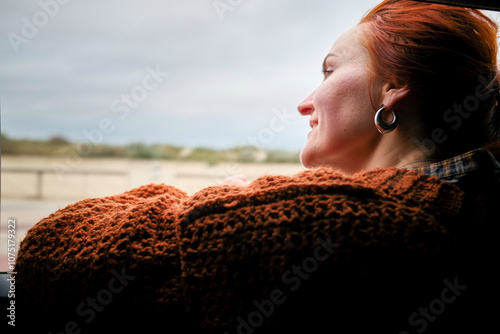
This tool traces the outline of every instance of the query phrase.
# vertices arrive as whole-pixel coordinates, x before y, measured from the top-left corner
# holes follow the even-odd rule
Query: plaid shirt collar
[[[420,167],[411,167],[406,169],[415,171],[419,173],[437,177],[449,183],[456,183],[464,176],[473,172],[487,170],[500,170],[500,163],[495,158],[490,151],[483,149],[477,149],[472,151],[471,151],[447,160]]]

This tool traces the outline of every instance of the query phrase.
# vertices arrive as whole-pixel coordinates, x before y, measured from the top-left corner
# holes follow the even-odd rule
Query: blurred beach
[[[117,194],[149,183],[163,183],[171,185],[192,194],[205,187],[221,184],[225,177],[244,173],[250,181],[262,175],[292,175],[304,169],[299,163],[252,163],[226,162],[215,164],[185,161],[90,158],[68,163],[52,157],[14,156],[2,156],[1,175],[1,217],[0,240],[0,271],[8,271],[8,220],[15,221],[15,232],[16,250],[29,229],[40,220],[59,209],[85,198],[102,197]]]

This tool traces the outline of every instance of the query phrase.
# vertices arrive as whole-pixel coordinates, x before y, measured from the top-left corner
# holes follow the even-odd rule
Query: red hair
[[[385,0],[364,16],[361,22],[371,25],[366,29],[364,42],[369,54],[371,75],[398,88],[406,86],[421,100],[422,117],[429,131],[438,128],[444,129],[453,141],[449,140],[447,146],[477,147],[500,139],[500,112],[496,111],[500,94],[497,59],[498,53],[497,37],[498,33],[498,25],[479,10],[406,0]],[[458,128],[450,121],[452,114],[448,110],[458,104],[463,103],[468,97],[477,96],[479,85],[482,91],[480,104]]]

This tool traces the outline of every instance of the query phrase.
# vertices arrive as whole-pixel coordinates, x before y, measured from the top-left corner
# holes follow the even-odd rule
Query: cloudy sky
[[[308,119],[299,116],[295,106],[322,82],[321,63],[336,38],[358,22],[364,13],[380,1],[376,0],[339,1],[311,0],[99,0],[2,0],[0,6],[0,81],[1,131],[10,137],[46,139],[58,135],[73,141],[118,144],[138,142],[221,148],[252,144],[265,148],[280,148],[298,150],[304,145],[308,129]]]

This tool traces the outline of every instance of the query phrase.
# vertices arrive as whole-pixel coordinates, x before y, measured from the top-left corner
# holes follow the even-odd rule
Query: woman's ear
[[[389,84],[384,84],[384,90],[382,96],[382,102],[385,106],[387,110],[391,110],[395,108],[401,102],[408,97],[410,93],[410,89],[406,86],[399,88],[395,88]]]

